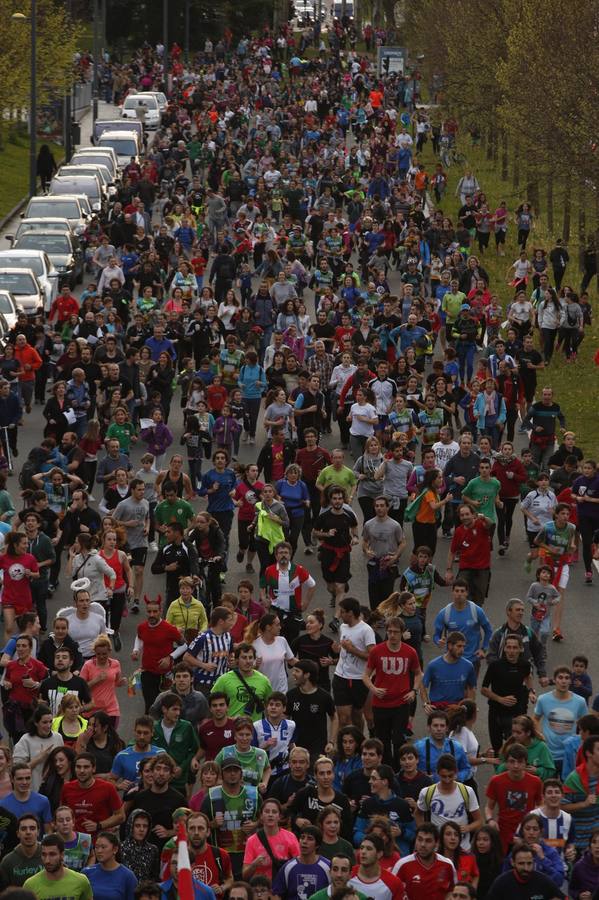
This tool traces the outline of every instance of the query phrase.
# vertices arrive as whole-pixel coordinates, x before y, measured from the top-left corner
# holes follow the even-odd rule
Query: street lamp
[[[36,64],[37,20],[37,0],[31,0],[30,17],[20,13],[12,13],[11,21],[22,24],[29,21],[31,30],[30,63],[30,120],[29,124],[30,136],[29,171],[29,195],[34,196],[36,192],[37,176],[36,130],[37,122],[37,94],[36,83],[37,79]]]

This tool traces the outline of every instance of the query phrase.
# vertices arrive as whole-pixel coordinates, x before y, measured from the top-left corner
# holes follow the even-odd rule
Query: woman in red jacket
[[[498,519],[499,555],[504,555],[509,545],[509,540],[512,527],[513,513],[520,499],[520,485],[527,481],[527,474],[522,463],[514,454],[514,448],[512,442],[506,441],[501,445],[500,455],[496,457],[490,473],[500,481],[501,487],[499,496],[504,508],[498,508]]]

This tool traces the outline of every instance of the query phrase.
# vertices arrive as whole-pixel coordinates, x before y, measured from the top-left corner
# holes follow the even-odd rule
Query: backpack
[[[479,624],[478,611],[479,607],[472,601],[468,601],[469,606],[471,615],[474,620],[475,624]],[[448,604],[444,610],[444,626],[447,628],[449,625],[451,615],[450,610],[451,604]]]
[[[470,814],[470,799],[467,786],[460,782],[456,782],[456,784],[464,802],[465,809],[469,818]],[[430,810],[435,790],[438,786],[436,783],[427,787],[424,797],[424,802],[426,806],[426,812],[430,820]]]

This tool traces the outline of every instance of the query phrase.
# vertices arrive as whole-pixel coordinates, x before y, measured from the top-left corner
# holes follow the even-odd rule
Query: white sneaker
[[[96,498],[92,495],[94,494],[88,494],[88,501],[95,502],[96,500]]]
[[[148,548],[150,552],[158,552],[158,546],[156,541],[151,541]]]

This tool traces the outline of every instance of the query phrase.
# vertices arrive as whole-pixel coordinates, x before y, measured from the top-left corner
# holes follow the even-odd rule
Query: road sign
[[[397,72],[403,74],[408,54],[406,47],[381,46],[378,48],[377,69],[379,75]]]

